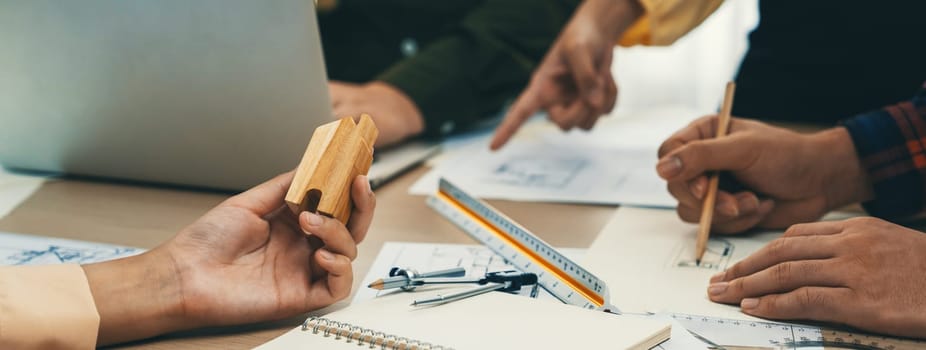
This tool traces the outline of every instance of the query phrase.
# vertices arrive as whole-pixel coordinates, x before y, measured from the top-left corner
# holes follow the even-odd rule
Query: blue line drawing
[[[585,167],[589,166],[590,160],[580,157],[547,155],[548,156],[514,156],[494,169],[489,181],[506,185],[529,188],[556,189],[566,188],[572,181]]]
[[[142,250],[136,248],[118,247],[92,248],[72,248],[55,245],[49,245],[45,250],[22,250],[14,254],[5,257],[4,265],[25,265],[67,263],[84,264],[110,260],[142,252]]]
[[[735,247],[733,243],[727,240],[720,238],[712,238],[708,241],[706,251],[699,264],[694,258],[695,252],[693,242],[683,242],[681,247],[678,248],[674,260],[670,265],[680,268],[694,268],[707,269],[721,271],[729,267]]]
[[[0,265],[29,265],[52,264],[83,264],[92,263],[115,259],[138,254],[144,252],[144,249],[106,244],[57,238],[17,234],[0,232]]]

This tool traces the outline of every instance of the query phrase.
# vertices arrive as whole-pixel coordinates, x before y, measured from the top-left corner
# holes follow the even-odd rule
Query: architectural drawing
[[[575,177],[589,165],[590,161],[582,157],[549,155],[545,156],[540,155],[529,157],[522,155],[518,155],[510,158],[496,167],[491,176],[486,179],[487,181],[505,185],[529,188],[554,189],[560,189],[568,187]]]
[[[69,263],[74,264],[82,264],[98,262],[139,254],[145,250],[137,248],[46,237],[5,233],[0,233],[0,265],[24,265],[57,264]]]
[[[707,248],[699,264],[695,258],[695,246],[694,242],[685,241],[680,242],[673,259],[670,263],[670,267],[685,268],[696,268],[720,271],[727,269],[733,255],[735,246],[730,241],[720,238],[711,238],[707,244]]]
[[[657,159],[653,150],[596,148],[570,144],[531,142],[512,144],[497,152],[491,152],[483,145],[478,149],[454,153],[453,159],[444,159],[437,167],[421,178],[409,189],[410,193],[420,195],[432,195],[438,186],[439,178],[444,177],[474,196],[484,199],[497,199],[542,202],[605,204],[628,204],[652,207],[675,207],[677,201],[667,192],[665,183],[654,171]]]

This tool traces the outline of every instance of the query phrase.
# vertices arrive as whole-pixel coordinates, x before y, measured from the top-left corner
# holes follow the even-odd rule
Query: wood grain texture
[[[303,211],[309,211],[335,218],[346,224],[349,219],[352,207],[350,191],[351,184],[358,175],[366,175],[371,165],[373,157],[373,145],[378,135],[378,130],[369,115],[362,114],[356,123],[351,116],[320,126],[316,129],[297,169],[285,200],[292,211],[297,214]]]

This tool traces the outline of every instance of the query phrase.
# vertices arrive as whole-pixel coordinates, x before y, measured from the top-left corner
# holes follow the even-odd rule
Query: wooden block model
[[[373,157],[373,145],[378,135],[378,130],[369,115],[362,113],[358,124],[350,116],[318,127],[314,132],[309,144],[295,173],[293,181],[284,200],[296,215],[304,211],[308,211],[335,218],[346,224],[352,211],[351,189],[354,179],[359,175],[366,175],[371,165]]]

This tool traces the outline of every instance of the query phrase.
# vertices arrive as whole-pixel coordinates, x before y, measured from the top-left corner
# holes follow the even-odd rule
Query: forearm
[[[506,101],[513,99],[525,86],[532,73],[580,2],[576,0],[519,0],[515,1],[490,1],[476,7],[457,23],[450,25],[446,33],[414,55],[395,64],[376,78],[400,89],[414,101],[425,118],[425,134],[436,135],[460,129],[481,119],[496,115]]]
[[[824,192],[827,210],[833,210],[848,205],[867,201],[873,198],[874,194],[868,175],[857,153],[850,134],[845,128],[838,127],[819,132],[811,136],[814,143],[807,151],[817,153],[811,157],[819,160],[819,167],[824,175],[820,177],[821,181],[820,187]]]
[[[193,328],[182,316],[182,306],[181,288],[170,258],[156,249],[140,255],[101,263],[91,264],[83,266],[100,318],[98,345],[112,344],[146,338],[178,330]]]
[[[79,266],[67,264],[61,265],[0,266],[0,349],[91,349],[96,347],[96,334],[99,324],[99,318],[85,274]]]
[[[441,136],[473,123],[490,114],[489,109],[499,108],[505,97],[497,95],[479,96],[480,85],[492,85],[505,79],[504,75],[491,77],[487,81],[479,79],[469,67],[483,60],[482,56],[486,54],[487,50],[478,48],[476,43],[451,36],[434,43],[418,55],[398,63],[376,78],[378,82],[395,87],[411,100],[420,112],[422,125],[421,132],[429,136]]]

